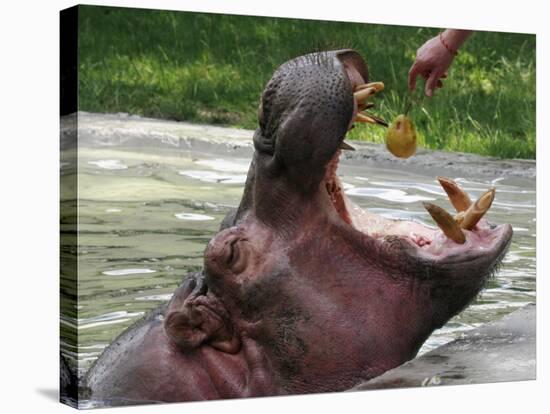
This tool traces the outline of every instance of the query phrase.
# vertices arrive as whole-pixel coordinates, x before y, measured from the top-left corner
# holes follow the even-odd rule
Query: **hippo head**
[[[243,335],[257,343],[282,388],[289,392],[313,392],[343,390],[361,381],[373,377],[412,358],[430,334],[467,306],[477,295],[502,258],[511,239],[512,231],[508,224],[495,226],[482,219],[466,230],[461,230],[466,242],[458,242],[447,236],[450,232],[413,222],[385,219],[355,205],[345,196],[336,173],[344,137],[355,121],[363,120],[360,110],[370,105],[362,98],[377,91],[377,83],[369,84],[367,66],[359,54],[351,50],[309,54],[285,63],[275,73],[264,90],[259,108],[259,126],[254,135],[255,151],[239,210],[226,220],[224,227],[210,242],[205,252],[204,282],[186,299],[197,304],[186,307],[185,317],[171,320],[172,332],[184,332],[178,340],[185,346],[209,343],[221,352],[238,353]],[[376,123],[384,123],[375,117],[366,115]]]

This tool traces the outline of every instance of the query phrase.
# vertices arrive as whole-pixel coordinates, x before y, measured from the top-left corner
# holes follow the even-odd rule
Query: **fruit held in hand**
[[[415,127],[409,118],[406,115],[402,114],[397,116],[393,123],[392,123],[388,129],[386,141],[387,148],[394,156],[402,158],[408,158],[416,152],[417,142]]]

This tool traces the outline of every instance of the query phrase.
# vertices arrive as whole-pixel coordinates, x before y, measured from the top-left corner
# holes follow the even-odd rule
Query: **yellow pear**
[[[387,130],[386,144],[388,149],[394,156],[402,158],[407,158],[411,156],[416,152],[417,140],[415,128],[411,120],[406,115],[402,114],[396,117],[396,118]]]

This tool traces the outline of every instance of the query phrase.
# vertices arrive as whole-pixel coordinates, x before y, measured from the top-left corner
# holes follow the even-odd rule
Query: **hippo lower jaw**
[[[445,234],[446,229],[431,227],[415,221],[390,219],[374,213],[360,207],[346,196],[341,180],[336,176],[341,150],[338,150],[327,166],[325,177],[322,184],[334,208],[342,220],[347,224],[368,237],[384,242],[388,241],[395,242],[396,238],[404,242],[409,248],[405,250],[418,259],[449,265],[459,265],[463,262],[473,264],[478,263],[479,267],[484,267],[486,261],[495,263],[484,273],[492,273],[506,251],[512,237],[512,228],[510,224],[494,225],[488,222],[485,218],[480,218],[471,230],[461,229],[465,237],[465,242],[461,243],[456,242]],[[446,178],[438,178],[447,192],[446,183],[451,182],[458,188],[457,184]],[[452,203],[454,204],[456,196],[449,194]]]

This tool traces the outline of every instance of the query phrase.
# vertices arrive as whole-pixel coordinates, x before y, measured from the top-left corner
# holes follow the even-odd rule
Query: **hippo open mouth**
[[[506,224],[497,226],[489,223],[483,216],[489,209],[495,196],[495,188],[491,188],[473,203],[467,194],[453,180],[443,177],[437,178],[457,212],[455,217],[436,205],[424,202],[425,207],[440,227],[431,227],[418,222],[400,219],[390,219],[361,208],[346,196],[342,183],[337,174],[339,160],[342,150],[338,149],[327,168],[324,184],[328,196],[335,210],[344,222],[368,236],[383,241],[399,238],[411,245],[415,250],[414,255],[430,260],[445,262],[473,261],[493,252],[498,251],[505,252],[512,235],[511,225]]]

